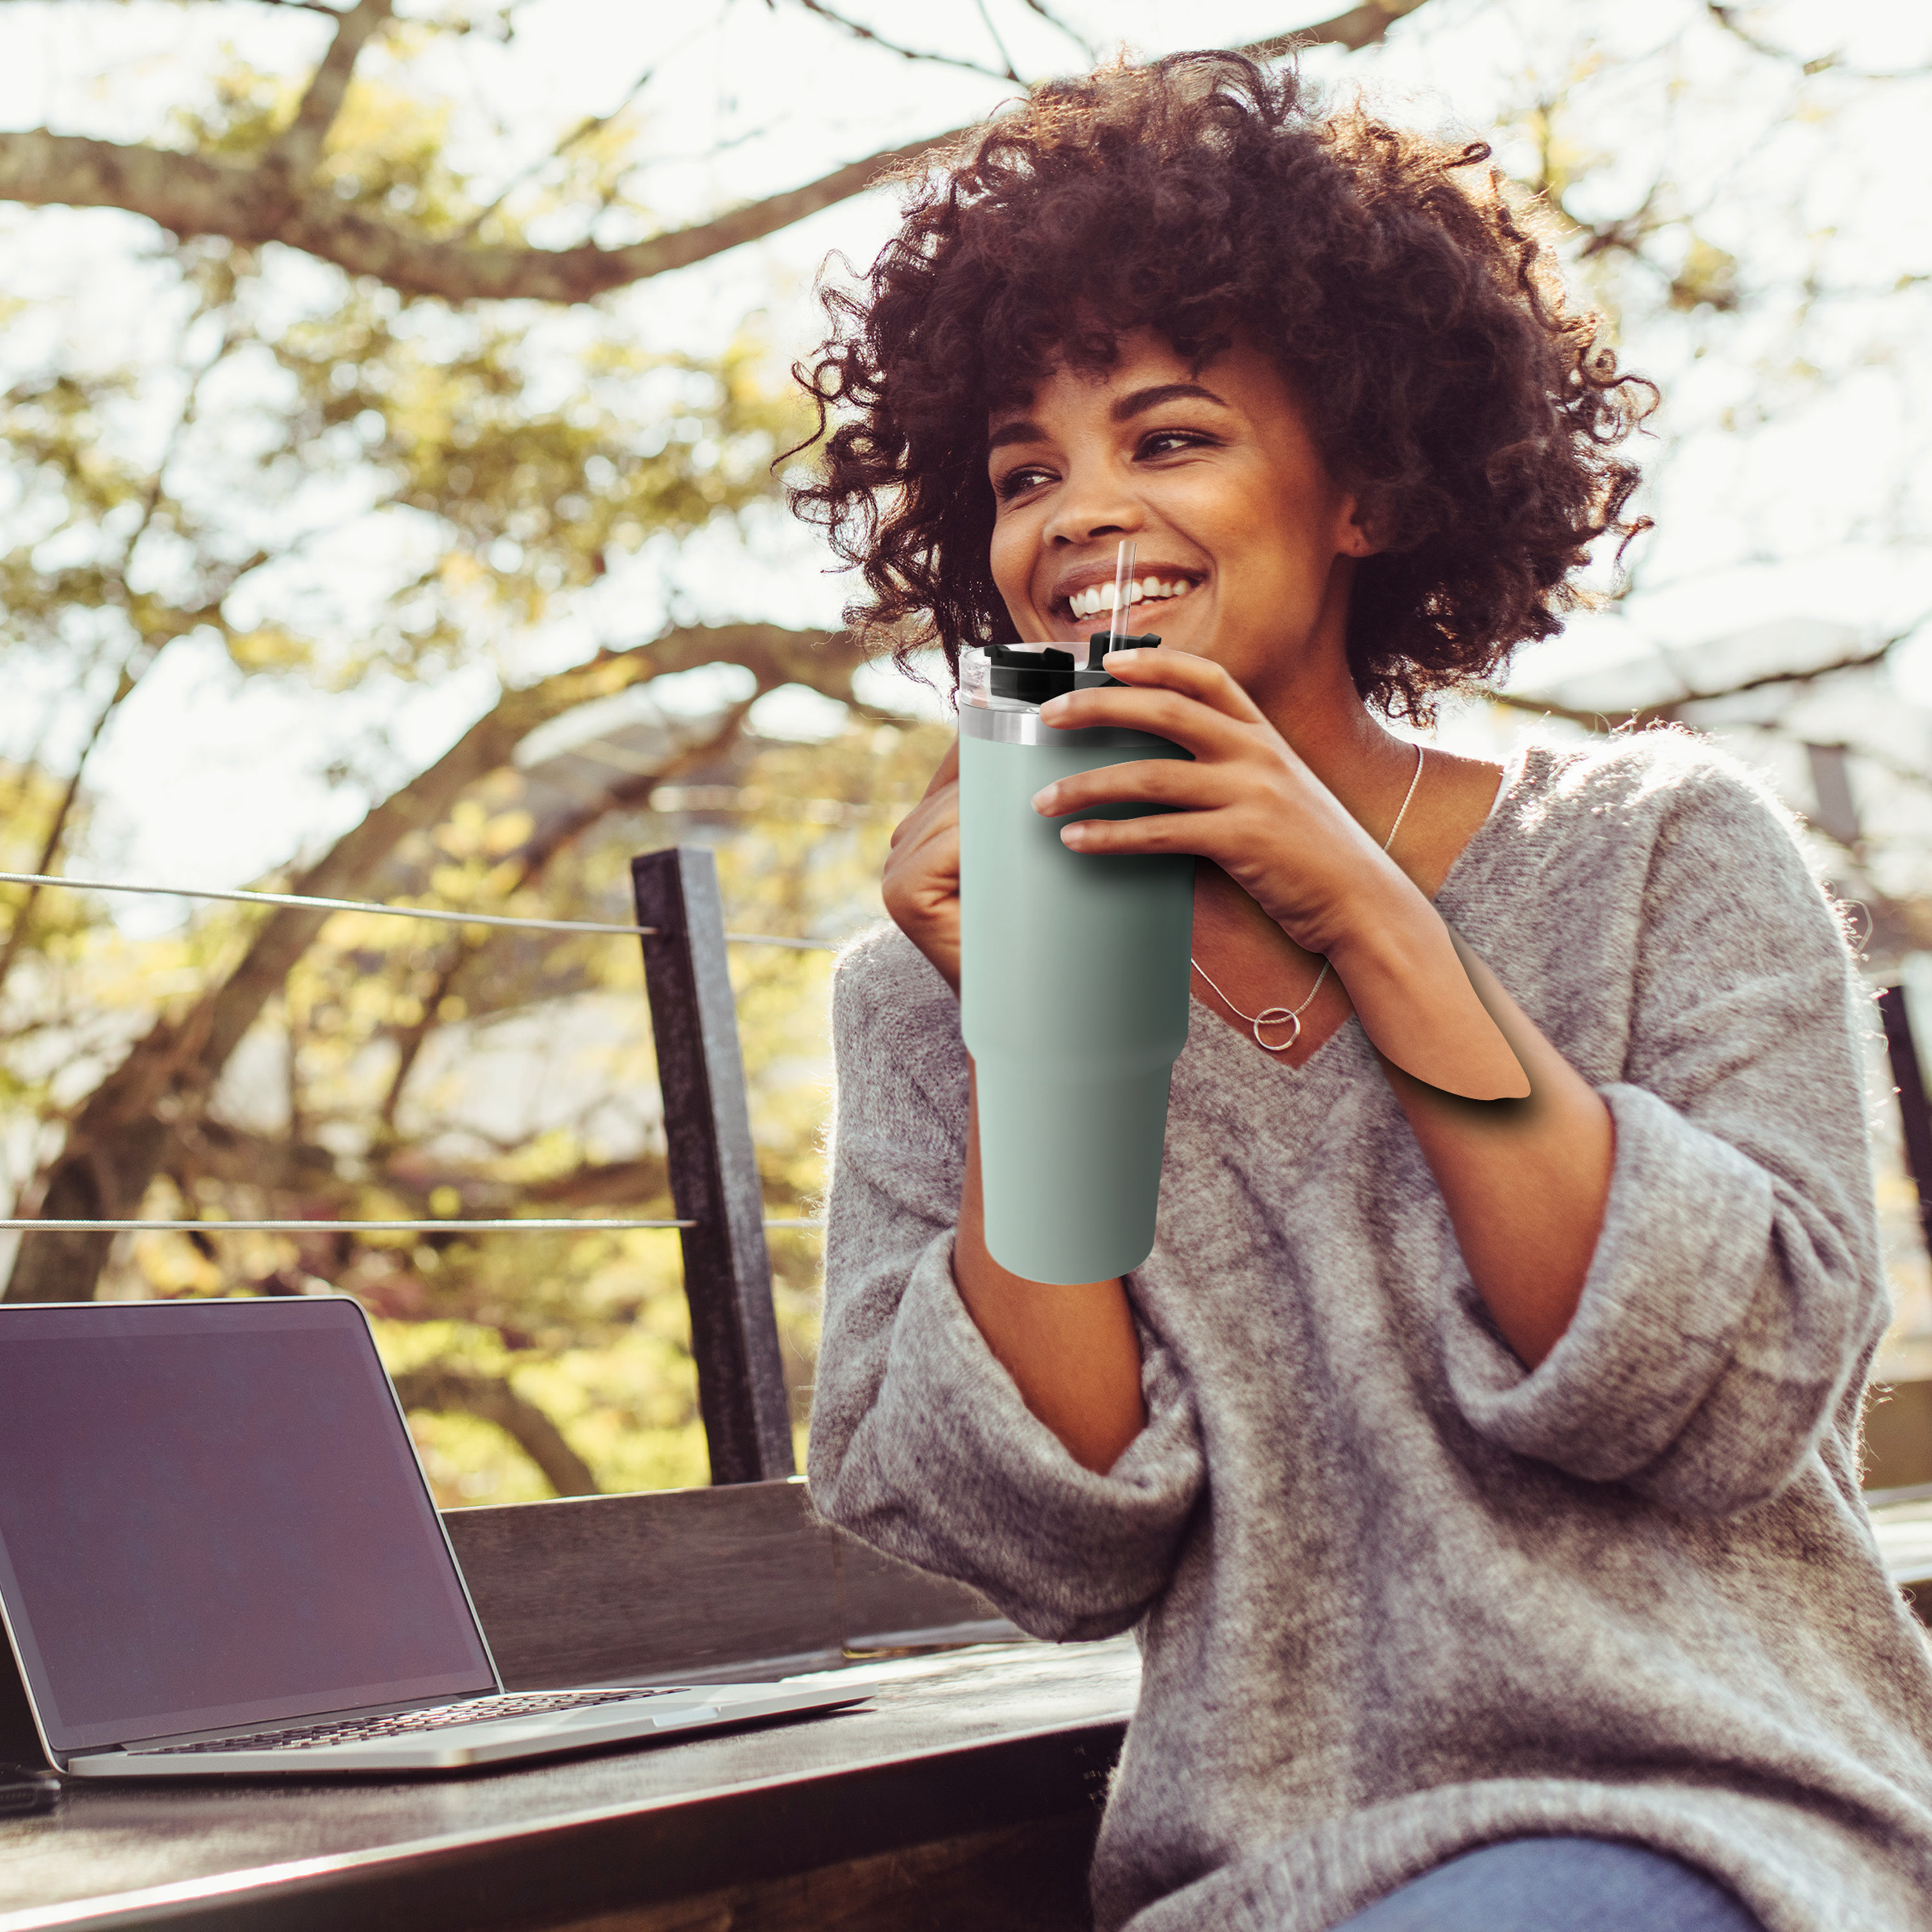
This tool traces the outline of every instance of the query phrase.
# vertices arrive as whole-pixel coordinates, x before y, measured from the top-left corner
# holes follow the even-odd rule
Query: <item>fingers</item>
[[[887,866],[888,876],[923,878],[934,872],[950,877],[952,890],[957,890],[959,824],[956,806],[938,801],[917,808],[903,823],[895,840]]]
[[[1196,761],[1158,759],[1120,762],[1075,773],[1042,788],[1031,800],[1035,810],[1046,818],[1060,818],[1107,805],[1137,802],[1198,809],[1228,802],[1234,788],[1226,768]]]
[[[948,934],[926,928],[956,926],[959,869],[959,826],[957,784],[958,749],[956,740],[937,769],[923,797],[894,829],[882,885],[887,910],[923,950],[930,938],[944,944]]]
[[[1161,687],[1092,688],[1066,694],[1042,707],[1042,719],[1056,730],[1107,726],[1136,730],[1166,738],[1199,759],[1232,756],[1252,744],[1258,734],[1274,738],[1272,728],[1258,713],[1252,721],[1238,719],[1227,712],[1181,692]]]
[[[956,820],[934,826],[922,840],[892,860],[882,883],[889,909],[898,920],[898,907],[928,917],[958,898],[960,864],[959,830]]]
[[[958,794],[958,745],[956,737],[931,778],[923,796],[894,829],[882,883],[882,895],[888,914],[957,994],[960,986],[959,901],[960,838]]]
[[[1193,854],[1216,859],[1224,842],[1222,830],[1234,822],[1226,811],[1216,809],[1160,813],[1126,819],[1086,819],[1066,825],[1060,831],[1061,842],[1070,850],[1085,854]]]
[[[882,896],[888,915],[957,993],[959,985],[960,926],[959,884],[960,845],[958,815],[920,807],[925,823],[889,859],[882,882]]]
[[[1067,694],[1042,706],[1042,716],[1059,728],[1071,728],[1077,724],[1124,722],[1119,707],[1130,692],[1170,693],[1179,699],[1204,706],[1236,723],[1252,725],[1265,722],[1256,704],[1220,664],[1193,653],[1155,648],[1118,652],[1108,654],[1103,666],[1126,689],[1100,687]]]

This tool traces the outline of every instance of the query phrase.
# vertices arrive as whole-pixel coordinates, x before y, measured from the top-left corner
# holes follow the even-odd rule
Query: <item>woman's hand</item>
[[[1328,958],[1371,1041],[1393,1065],[1438,1091],[1483,1101],[1527,1097],[1532,1088],[1521,1064],[1473,985],[1435,908],[1310,770],[1228,674],[1213,661],[1182,652],[1145,649],[1110,656],[1107,664],[1125,688],[1094,688],[1065,694],[1042,706],[1042,716],[1058,728],[1108,724],[1154,732],[1193,754],[1192,762],[1165,759],[1100,766],[1042,788],[1034,802],[1042,815],[1059,818],[1109,804],[1143,801],[1168,808],[1146,817],[1070,824],[1061,835],[1069,848],[1086,854],[1192,853],[1213,861],[1303,948]]]
[[[1082,854],[1189,852],[1211,860],[1308,952],[1326,956],[1412,886],[1365,830],[1313,774],[1228,673],[1212,660],[1182,652],[1148,648],[1112,654],[1106,668],[1127,688],[1082,689],[1054,699],[1042,708],[1042,718],[1059,729],[1111,724],[1156,734],[1191,752],[1193,762],[1162,760],[1106,765],[1045,787],[1034,802],[1043,816],[1064,818],[1106,805],[1142,800],[1168,809],[1142,818],[1077,821],[1064,829],[1064,843]]]
[[[920,802],[894,830],[881,882],[884,901],[889,915],[958,994],[960,986],[961,934],[958,742],[956,739],[935,771]]]

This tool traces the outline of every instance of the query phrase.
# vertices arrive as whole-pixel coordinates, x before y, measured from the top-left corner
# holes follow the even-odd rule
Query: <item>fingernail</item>
[[[1034,796],[1031,802],[1034,810],[1044,814],[1050,814],[1057,797],[1058,784],[1043,788]]]
[[[1040,715],[1043,718],[1048,718],[1065,707],[1066,699],[1063,695],[1049,699],[1042,704],[1040,709]]]

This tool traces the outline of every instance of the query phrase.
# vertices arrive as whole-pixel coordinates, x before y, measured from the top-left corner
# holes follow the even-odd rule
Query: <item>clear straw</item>
[[[1114,602],[1108,635],[1108,650],[1117,650],[1125,632],[1125,616],[1130,600],[1130,592],[1137,547],[1132,540],[1122,540],[1118,548]]]

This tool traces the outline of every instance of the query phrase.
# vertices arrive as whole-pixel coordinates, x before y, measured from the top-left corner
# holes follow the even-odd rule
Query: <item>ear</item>
[[[1384,547],[1376,531],[1374,515],[1353,493],[1344,494],[1338,505],[1335,543],[1338,554],[1358,560],[1376,554]]]

